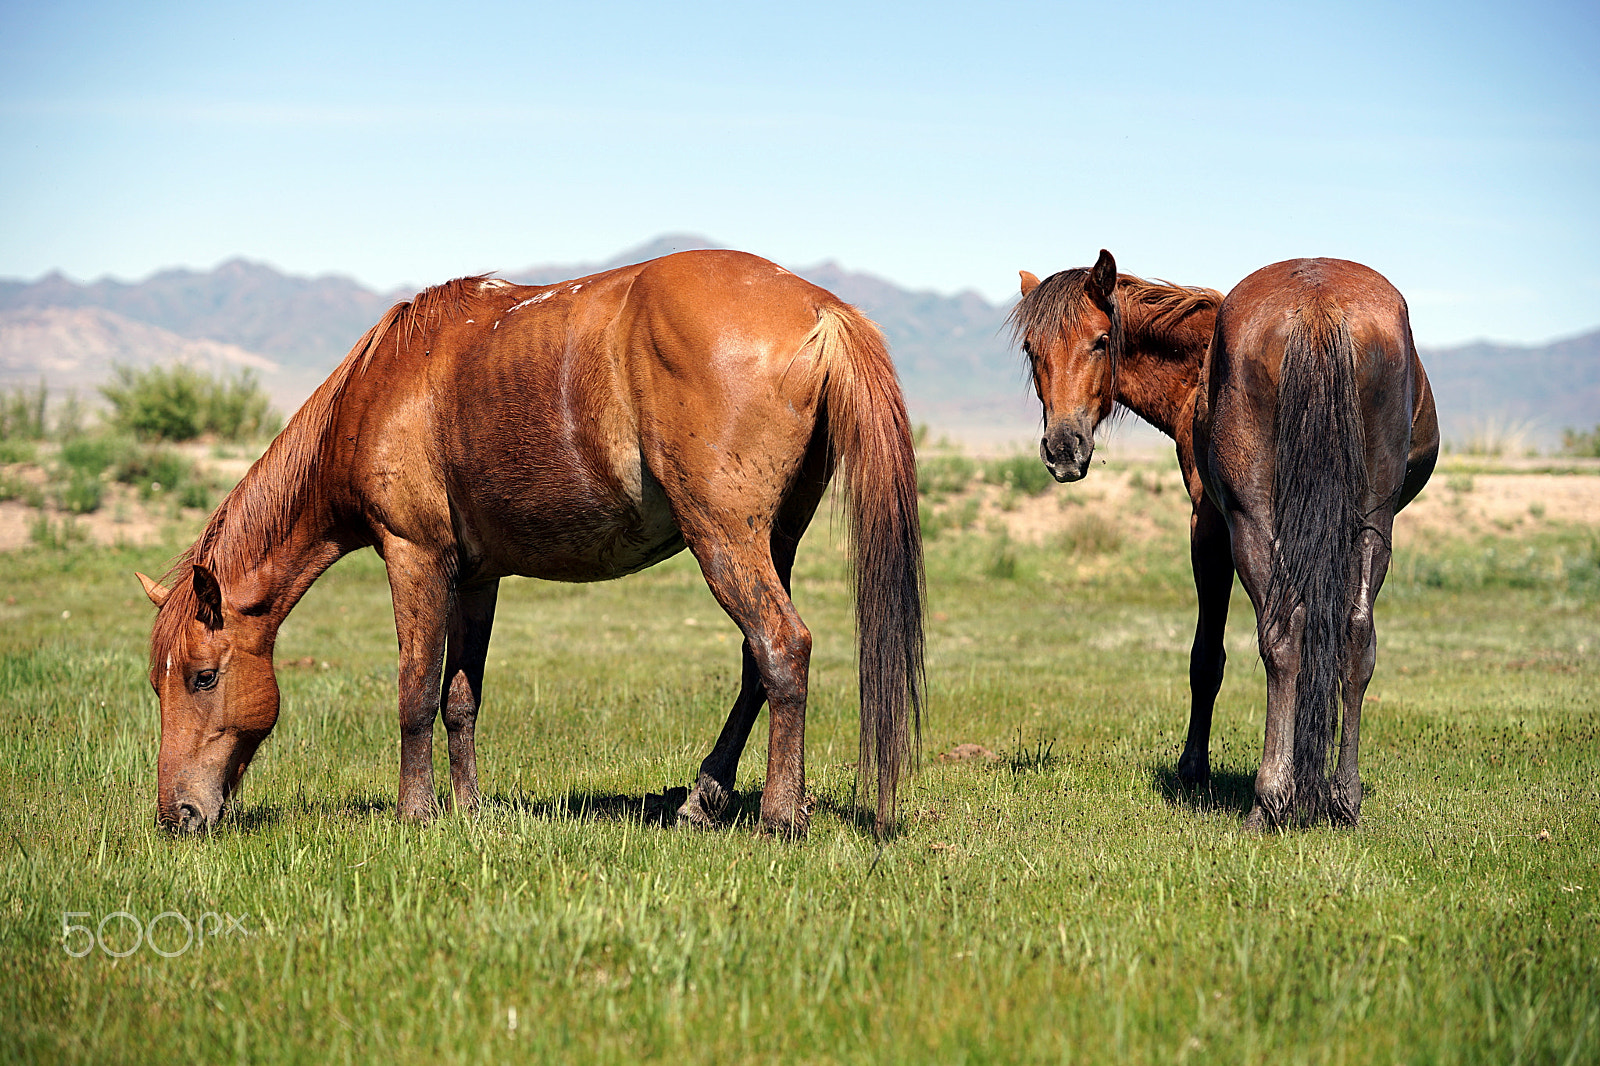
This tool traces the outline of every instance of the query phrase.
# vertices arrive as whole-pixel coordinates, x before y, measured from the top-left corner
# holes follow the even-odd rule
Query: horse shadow
[[[556,796],[538,796],[524,791],[485,793],[480,800],[480,811],[520,814],[542,819],[581,822],[630,822],[645,827],[672,829],[678,825],[677,812],[688,797],[689,788],[677,785],[656,793],[632,794],[584,790],[569,791]],[[218,828],[247,836],[265,832],[287,822],[302,819],[370,818],[375,815],[394,816],[394,798],[372,794],[359,794],[343,797],[318,799],[302,796],[286,802],[266,802],[231,808]],[[716,829],[760,826],[762,790],[735,791],[717,820]],[[873,833],[873,816],[849,800],[815,795],[807,798],[812,814],[827,813],[865,833]],[[448,797],[440,795],[440,817],[449,817]]]
[[[482,798],[484,805],[541,818],[580,821],[630,821],[641,826],[671,829],[678,826],[677,812],[688,797],[689,788],[680,786],[642,795],[576,791],[552,798],[536,798],[526,793],[499,793]],[[871,836],[876,830],[873,813],[864,810],[850,798],[814,794],[806,798],[810,815],[826,814]],[[727,806],[717,818],[715,829],[731,830],[743,827],[756,827],[759,831],[763,790],[756,789],[733,792]]]
[[[1213,768],[1205,785],[1196,787],[1185,784],[1180,778],[1175,764],[1158,763],[1146,766],[1151,787],[1170,807],[1185,809],[1204,814],[1229,813],[1243,817],[1254,804],[1255,773],[1251,772]]]
[[[629,794],[581,790],[569,791],[554,797],[537,797],[525,792],[485,794],[481,799],[482,808],[526,815],[541,819],[589,822],[631,822],[640,826],[667,829],[677,827],[677,811],[687,799],[690,790],[682,785],[664,789],[662,793]],[[735,791],[717,822],[718,828],[730,828],[742,823],[759,821],[761,791]]]

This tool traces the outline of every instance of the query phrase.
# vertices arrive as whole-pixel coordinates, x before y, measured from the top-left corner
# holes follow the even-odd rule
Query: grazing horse
[[[175,829],[200,830],[214,823],[279,714],[272,650],[281,622],[315,580],[343,554],[372,545],[387,565],[399,641],[399,817],[424,821],[436,811],[431,756],[435,717],[445,719],[454,804],[469,811],[479,804],[474,731],[499,579],[510,574],[573,582],[618,578],[690,549],[714,597],[743,632],[741,690],[678,818],[707,826],[725,809],[745,742],[763,702],[770,703],[770,747],[760,818],[768,831],[795,837],[807,829],[803,742],[811,638],[788,595],[794,554],[838,462],[852,536],[859,648],[862,786],[875,771],[879,834],[892,824],[898,779],[919,728],[922,681],[922,561],[912,440],[895,372],[878,329],[851,306],[766,260],[731,251],[690,251],[550,286],[520,286],[487,277],[456,279],[391,308],[321,385],[211,517],[162,584],[138,575],[158,612],[151,637],[151,681],[161,701],[158,818]]]
[[[1177,771],[1188,786],[1208,782],[1210,721],[1225,662],[1223,635],[1235,570],[1254,604],[1269,693],[1264,752],[1246,825],[1258,829],[1329,816],[1337,823],[1355,824],[1361,800],[1358,760],[1360,711],[1376,658],[1372,608],[1390,562],[1392,517],[1423,489],[1438,455],[1438,426],[1431,390],[1414,346],[1404,299],[1383,277],[1365,266],[1335,259],[1298,259],[1263,268],[1239,283],[1225,299],[1215,290],[1158,284],[1118,273],[1112,256],[1103,250],[1094,268],[1066,270],[1042,281],[1021,271],[1023,297],[1010,316],[1044,409],[1043,460],[1058,481],[1078,481],[1087,471],[1095,428],[1119,403],[1173,438],[1192,505],[1191,556],[1200,607],[1191,657],[1192,719]],[[1342,700],[1344,710],[1337,767],[1330,785],[1323,771]]]

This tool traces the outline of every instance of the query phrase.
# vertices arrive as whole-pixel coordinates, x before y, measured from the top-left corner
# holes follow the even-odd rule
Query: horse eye
[[[1098,351],[1106,348],[1108,341],[1108,335],[1102,333],[1096,340],[1094,344],[1094,349]]]
[[[195,676],[194,681],[194,687],[198,690],[207,690],[211,689],[215,686],[217,679],[217,671],[213,669],[200,670]]]

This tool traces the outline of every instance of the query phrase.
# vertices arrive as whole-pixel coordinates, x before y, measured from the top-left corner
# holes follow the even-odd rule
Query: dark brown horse
[[[1189,669],[1193,709],[1178,775],[1190,786],[1209,780],[1209,729],[1225,660],[1223,633],[1235,570],[1254,604],[1268,684],[1265,748],[1246,825],[1258,829],[1330,814],[1335,822],[1355,823],[1361,802],[1358,757],[1360,712],[1376,658],[1372,608],[1389,564],[1393,516],[1421,491],[1437,459],[1438,428],[1431,390],[1413,344],[1405,300],[1381,275],[1357,263],[1328,259],[1295,260],[1266,267],[1242,281],[1225,299],[1213,290],[1157,284],[1119,273],[1104,250],[1094,268],[1066,270],[1042,281],[1023,271],[1021,299],[1011,323],[1029,358],[1046,420],[1040,455],[1059,482],[1083,478],[1092,453],[1094,430],[1118,402],[1173,438],[1192,502],[1191,555],[1200,608]],[[1330,786],[1323,769],[1343,702],[1338,761]]]
[[[526,287],[484,277],[454,280],[390,309],[319,388],[220,506],[162,586],[139,575],[158,612],[151,640],[151,680],[162,704],[157,807],[163,824],[193,831],[214,823],[279,714],[272,650],[280,624],[308,588],[338,557],[371,545],[387,563],[399,640],[400,818],[425,820],[436,811],[431,756],[435,717],[445,719],[454,804],[469,811],[479,804],[474,731],[499,579],[511,575],[589,582],[627,575],[690,548],[714,596],[744,633],[741,690],[678,818],[709,825],[727,805],[740,756],[762,702],[770,702],[770,746],[760,817],[769,830],[791,836],[805,832],[804,725],[811,637],[788,596],[794,554],[838,462],[850,504],[860,656],[862,782],[875,774],[879,833],[892,823],[898,779],[918,727],[922,680],[922,576],[913,444],[895,373],[877,327],[827,292],[760,258],[733,252],[696,250],[551,286]]]

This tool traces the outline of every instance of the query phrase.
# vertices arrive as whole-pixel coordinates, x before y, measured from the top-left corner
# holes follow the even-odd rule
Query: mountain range
[[[209,271],[167,270],[132,284],[108,279],[81,284],[55,272],[34,281],[0,280],[0,388],[39,382],[87,393],[108,377],[111,363],[142,365],[178,359],[216,369],[253,367],[285,411],[296,406],[391,303],[413,296],[411,289],[378,294],[342,276],[294,277],[257,262],[236,258]],[[1009,306],[992,304],[972,290],[953,295],[910,290],[830,261],[793,270],[867,312],[884,329],[896,359],[913,418],[958,437],[1019,440],[1033,433],[1040,413],[1004,323]],[[1488,422],[1515,427],[1539,444],[1550,445],[1565,427],[1589,428],[1600,421],[1600,330],[1550,344],[1529,347],[1481,343],[1423,351],[1447,437],[1461,438]],[[532,284],[552,283],[686,249],[719,247],[701,236],[666,235],[603,262],[539,265],[503,273],[509,280]]]

